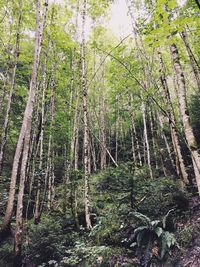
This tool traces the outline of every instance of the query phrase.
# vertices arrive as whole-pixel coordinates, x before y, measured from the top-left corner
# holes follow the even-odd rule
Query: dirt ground
[[[183,252],[183,254],[180,258],[178,262],[177,267],[200,267],[200,197],[194,197],[190,203],[191,217],[190,215],[189,219],[184,226],[185,227],[189,227],[194,226],[195,229],[197,229],[193,234],[193,236],[191,244],[185,252]]]

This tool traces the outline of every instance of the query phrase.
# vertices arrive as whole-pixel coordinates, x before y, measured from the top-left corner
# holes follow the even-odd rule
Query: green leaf
[[[132,215],[136,218],[143,222],[143,223],[150,224],[151,222],[150,218],[149,218],[145,215],[141,213],[137,212],[134,212],[130,214]]]
[[[157,227],[155,230],[156,233],[159,238],[163,232],[163,229],[161,227]]]

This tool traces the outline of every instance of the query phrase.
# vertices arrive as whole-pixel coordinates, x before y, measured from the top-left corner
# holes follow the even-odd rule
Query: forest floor
[[[181,254],[178,266],[182,267],[200,267],[200,201],[199,197],[193,197],[190,203],[189,210],[190,208],[190,216],[188,220],[182,223],[181,228],[184,229],[193,229],[192,234],[192,238],[190,243],[187,249],[183,251],[182,252],[182,256]]]

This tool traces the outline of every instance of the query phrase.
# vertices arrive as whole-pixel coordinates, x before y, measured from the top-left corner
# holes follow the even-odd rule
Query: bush
[[[27,260],[35,263],[37,266],[42,263],[46,263],[51,260],[59,261],[64,255],[66,248],[66,244],[67,240],[69,240],[65,234],[63,232],[61,218],[60,220],[56,220],[50,217],[51,218],[43,217],[39,225],[30,224],[30,228],[28,229],[29,233],[30,242],[28,246],[27,255]]]
[[[120,227],[121,225],[119,216],[115,215],[111,213],[112,214],[107,214],[107,216],[105,217],[101,217],[99,218],[99,222],[94,226],[90,234],[90,237],[94,238],[93,239],[98,245],[103,244],[108,244],[110,245],[119,244],[121,240],[120,231]]]
[[[112,251],[109,247],[103,246],[87,246],[87,244],[80,242],[76,242],[75,247],[66,251],[68,257],[64,257],[60,264],[62,265],[60,266],[96,266],[94,267],[99,266],[110,266],[106,264]]]
[[[12,266],[13,252],[13,243],[12,239],[7,239],[6,241],[1,244],[0,249],[0,266]]]
[[[152,257],[156,257],[158,259],[162,261],[172,246],[176,245],[175,235],[166,230],[166,220],[170,212],[169,211],[162,221],[158,220],[152,220],[148,217],[138,212],[134,212],[130,214],[134,218],[139,221],[139,223],[134,230],[133,234],[129,238],[127,242],[129,243],[130,247],[134,248],[137,247],[137,253],[140,259],[140,267],[146,267],[150,266],[150,262],[152,261]]]

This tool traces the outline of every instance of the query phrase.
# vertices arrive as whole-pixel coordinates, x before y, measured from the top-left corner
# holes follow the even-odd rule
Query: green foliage
[[[193,225],[188,225],[190,226],[184,227],[182,230],[182,228],[178,231],[177,232],[177,237],[179,245],[182,249],[186,249],[191,246],[193,238],[194,238],[194,236],[198,234],[199,230],[198,228]]]
[[[138,206],[138,210],[143,213],[149,215],[153,214],[152,213],[152,209],[154,211],[153,216],[158,217],[162,216],[167,213],[169,209],[178,208],[179,210],[183,210],[188,208],[188,196],[186,192],[182,192],[180,188],[179,182],[175,182],[171,179],[165,177],[161,177],[153,180],[137,180],[137,187],[142,189],[139,192],[140,197],[142,198],[142,196],[146,196],[145,200]],[[185,202],[183,200],[181,207],[181,203],[178,203],[182,200],[179,201],[179,197],[185,200]]]
[[[109,5],[112,1],[113,0],[102,0],[98,1],[98,2],[94,0],[87,1],[89,2],[89,7],[88,11],[90,16],[94,19],[96,19],[101,16],[103,15],[101,14],[105,14],[108,9]]]
[[[9,239],[2,243],[0,247],[0,266],[7,266],[7,263],[9,267],[9,265],[12,261],[13,257],[13,243],[11,238],[9,238]]]
[[[133,6],[137,27],[137,41],[132,38],[119,40],[112,32],[101,25],[110,5],[114,1],[108,0],[88,0],[86,21],[89,15],[93,25],[90,41],[86,40],[86,74],[88,82],[88,118],[89,124],[91,167],[95,158],[98,172],[89,176],[89,201],[93,228],[90,233],[85,230],[85,219],[83,197],[83,142],[82,89],[79,34],[80,28],[79,22],[83,1],[70,0],[69,2],[61,1],[50,1],[44,32],[37,82],[37,90],[31,135],[31,141],[28,169],[25,186],[24,213],[28,198],[30,202],[30,221],[24,226],[24,255],[27,261],[39,266],[125,266],[124,256],[129,249],[121,250],[123,244],[122,239],[133,234],[130,246],[132,250],[129,259],[138,255],[137,250],[142,251],[141,264],[148,264],[153,255],[157,259],[163,260],[176,242],[172,232],[180,216],[184,217],[188,207],[188,194],[180,190],[180,185],[169,176],[175,177],[173,170],[167,169],[168,152],[160,135],[164,133],[171,149],[172,145],[167,117],[164,121],[164,130],[157,121],[158,115],[169,109],[163,98],[159,66],[157,59],[157,46],[161,50],[176,120],[179,121],[178,101],[172,81],[174,74],[169,53],[169,46],[173,41],[177,44],[185,74],[192,125],[199,145],[200,141],[200,103],[199,94],[191,95],[196,85],[193,79],[192,69],[180,34],[185,28],[196,60],[199,64],[199,10],[191,0],[181,6],[175,0],[141,1],[129,1]],[[0,178],[0,216],[4,217],[14,153],[28,94],[34,52],[35,14],[35,1],[23,0],[20,40],[20,53],[16,73],[15,85],[10,114],[3,174]],[[1,1],[0,0],[0,60],[1,64],[0,75],[0,85],[1,107],[0,122],[2,131],[12,77],[17,24],[19,10],[18,1]],[[41,201],[44,201],[43,217],[38,225],[34,225],[32,220],[38,183],[37,174],[41,152],[43,174],[47,172],[48,141],[51,132],[52,140],[49,171],[55,172],[55,195],[51,212],[47,211],[46,206],[47,201],[42,196],[50,181],[41,178]],[[119,168],[111,167],[112,162],[107,154],[107,169],[99,172],[101,146],[96,137],[102,140],[101,130],[104,130],[105,144],[112,156],[116,153],[116,142]],[[144,143],[144,128],[141,107],[145,103],[149,145],[154,179],[150,179],[148,166],[146,164],[146,149]],[[74,165],[72,141],[78,142],[78,171],[70,170],[66,185],[63,186],[64,166],[66,159]],[[0,246],[0,265],[4,266],[5,262],[12,258],[12,239]],[[177,233],[181,247],[187,247],[191,241],[193,228],[192,226]],[[143,167],[133,160],[132,145],[138,153],[133,125],[134,121]],[[190,156],[185,144],[182,149],[189,173],[193,176],[193,171],[187,160]],[[51,96],[55,96],[55,112],[53,124],[51,129]],[[41,133],[41,118],[43,111],[45,119],[43,145],[40,141]],[[75,205],[80,226],[79,232],[74,229]],[[44,109],[42,112],[42,91],[44,80],[46,89]],[[151,112],[154,120],[152,132],[150,125]],[[32,192],[29,192],[31,178],[34,179]],[[182,124],[178,122],[177,129],[182,133]],[[170,177],[163,177],[163,167],[166,167],[166,175]],[[163,148],[167,156],[161,160]],[[76,12],[78,12],[78,25],[76,25]],[[158,169],[154,169],[157,158]],[[173,212],[167,213],[172,208]],[[172,150],[171,155],[175,158]]]
[[[148,265],[151,260],[152,256],[154,256],[161,260],[163,260],[167,252],[175,245],[176,245],[176,240],[174,234],[169,232],[165,230],[165,222],[166,218],[165,216],[163,221],[157,220],[152,220],[148,217],[145,215],[138,212],[134,212],[130,214],[140,222],[138,226],[134,229],[134,234],[130,237],[129,241],[130,243],[130,247],[134,247],[137,245],[138,249],[140,250],[142,255],[140,259],[142,265],[140,266],[148,266]],[[155,244],[158,250],[154,251],[154,248]]]
[[[79,242],[76,242],[75,246],[73,248],[66,251],[68,257],[64,257],[61,262],[61,266],[103,266],[101,267],[106,266],[105,263],[107,263],[108,259],[111,254],[111,249],[105,246],[88,246],[87,244]]]
[[[29,235],[31,241],[28,245],[27,250],[27,255],[28,261],[32,261],[36,264],[46,263],[50,260],[55,260],[57,261],[61,259],[64,254],[68,240],[67,233],[64,233],[62,226],[62,218],[56,220],[52,217],[46,218],[48,217],[42,217],[41,224],[35,225],[31,223],[28,225],[29,229]]]
[[[93,238],[98,245],[101,244],[103,244],[116,245],[120,243],[121,236],[120,235],[120,227],[121,225],[119,216],[111,213],[108,213],[106,217],[100,217],[98,222],[93,228],[89,236]]]

